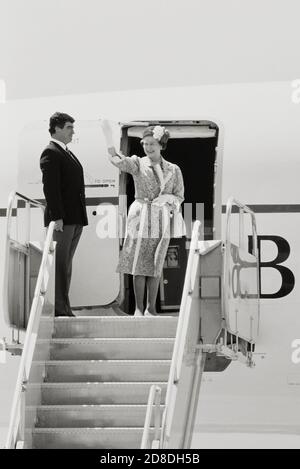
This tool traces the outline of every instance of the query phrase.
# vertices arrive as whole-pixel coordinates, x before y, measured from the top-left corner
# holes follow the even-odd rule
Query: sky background
[[[130,89],[224,83],[251,82],[291,80],[300,77],[299,45],[300,41],[300,1],[293,0],[184,0],[0,0],[0,79],[5,79],[7,100],[24,98]]]

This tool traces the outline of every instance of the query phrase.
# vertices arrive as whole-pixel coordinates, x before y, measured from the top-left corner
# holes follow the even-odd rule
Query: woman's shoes
[[[148,316],[149,317],[154,317],[159,315],[156,313],[153,314],[151,313],[146,309],[144,312],[144,315],[141,311],[141,310],[136,309],[134,313],[134,317],[144,317]]]
[[[146,309],[144,313],[144,316],[153,317],[154,317],[159,315],[157,313],[153,314],[151,313]]]
[[[143,317],[144,316],[142,312],[141,311],[137,309],[136,311],[135,309],[134,317]]]

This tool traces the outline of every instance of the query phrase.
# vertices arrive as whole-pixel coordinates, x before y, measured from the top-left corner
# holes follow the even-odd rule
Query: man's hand
[[[63,232],[63,220],[61,219],[57,220],[55,220],[55,225],[54,229],[57,231],[59,231]]]

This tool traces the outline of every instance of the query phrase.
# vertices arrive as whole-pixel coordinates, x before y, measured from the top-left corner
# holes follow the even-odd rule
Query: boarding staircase
[[[26,266],[21,272],[26,271],[22,299],[15,306],[12,292],[6,281],[8,294],[5,303],[7,321],[20,331],[20,321],[16,324],[17,310],[22,309],[24,343],[7,344],[7,349],[17,354],[18,346],[23,350],[16,387],[6,448],[94,448],[112,449],[117,448],[190,448],[203,372],[222,371],[233,361],[238,360],[252,368],[253,364],[252,354],[257,337],[259,320],[258,261],[255,218],[249,209],[233,199],[228,201],[225,243],[219,240],[204,241],[200,239],[200,222],[195,222],[189,251],[189,256],[179,317],[133,317],[123,314],[116,304],[89,310],[75,311],[75,318],[54,317],[54,290],[55,244],[52,240],[54,225],[50,224],[46,239],[40,253],[40,268],[37,276],[31,275],[30,258],[30,243],[28,239],[23,247],[11,237],[9,216],[12,212],[11,206],[16,194],[12,194],[9,204],[6,263],[6,279],[16,274],[17,264],[9,261],[21,249],[24,255],[19,262],[18,273],[23,261]],[[239,245],[231,243],[230,222],[233,206],[237,207],[240,221]],[[245,248],[243,214],[250,214],[253,233],[252,254]],[[243,272],[239,279],[239,291],[232,287],[235,271]],[[27,199],[25,205],[30,207],[34,202]],[[35,289],[32,295],[32,280],[35,279]],[[35,256],[39,249],[34,246]]]
[[[26,419],[35,422],[35,428],[25,436],[25,445],[34,448],[139,448],[141,443],[149,391],[152,384],[162,387],[162,405],[165,396],[177,323],[177,318],[142,318],[118,316],[86,316],[74,318],[55,318],[53,335],[50,341],[43,339],[37,341],[37,351],[32,366],[30,381],[27,391],[33,400],[26,403]],[[50,344],[50,355],[48,360],[40,359]],[[41,402],[37,405],[33,396],[41,393]],[[35,372],[38,380],[42,372],[45,381],[35,383]]]

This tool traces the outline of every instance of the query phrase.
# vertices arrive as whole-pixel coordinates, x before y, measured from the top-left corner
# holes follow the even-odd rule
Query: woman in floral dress
[[[170,239],[170,222],[174,213],[180,211],[180,206],[184,199],[184,185],[181,171],[178,166],[165,160],[161,154],[161,150],[165,149],[170,133],[162,126],[152,126],[145,129],[141,142],[146,156],[141,158],[135,155],[127,157],[117,152],[113,144],[111,128],[109,122],[104,119],[101,123],[104,134],[106,138],[110,162],[122,171],[129,173],[133,176],[135,188],[135,200],[129,208],[127,224],[127,231],[117,270],[119,272],[133,275],[133,280],[136,306],[134,316],[143,316],[156,315],[156,299],[162,270]],[[145,312],[143,303],[145,287],[147,288],[147,304]]]

